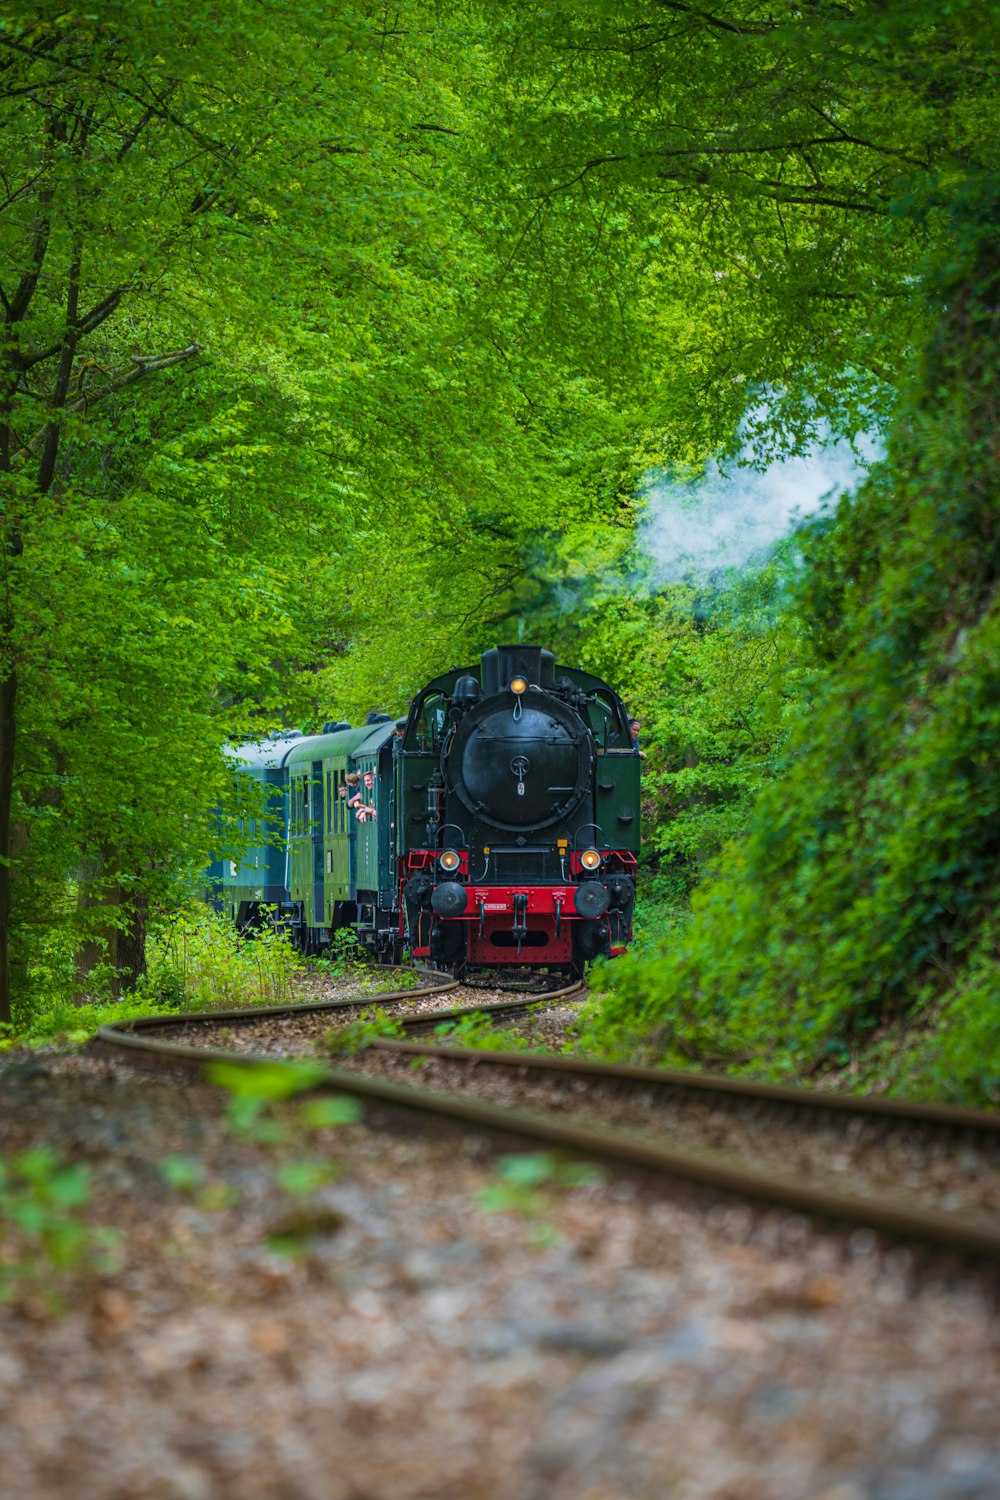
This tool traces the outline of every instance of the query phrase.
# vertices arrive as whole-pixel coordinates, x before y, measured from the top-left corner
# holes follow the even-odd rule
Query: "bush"
[[[286,1003],[292,996],[292,979],[305,965],[285,934],[268,928],[253,938],[241,938],[229,920],[206,907],[194,906],[179,912],[153,931],[147,945],[147,973],[128,997],[120,1001],[78,1005],[61,972],[50,989],[36,996],[31,1014],[23,1018],[3,1045],[46,1043],[58,1038],[81,1043],[103,1025],[161,1012]],[[72,974],[72,952],[68,971]]]
[[[810,694],[799,708],[780,777],[757,796],[747,834],[729,843],[713,877],[693,894],[691,924],[665,948],[623,964],[608,977],[608,999],[591,1017],[590,1037],[609,1050],[740,1062],[773,1073],[811,1071],[865,1050],[874,1037],[894,1033],[909,1062],[896,1068],[893,1083],[981,1102],[994,1097],[1000,1072],[1000,1025],[995,1018],[1000,966],[997,860],[1000,849],[1000,785],[996,773],[1000,720],[1000,540],[996,497],[994,397],[1000,371],[1000,328],[995,297],[1000,271],[989,256],[961,285],[949,286],[937,342],[891,436],[887,464],[811,538],[798,608],[815,656]]]
[[[257,932],[252,938],[240,936],[229,919],[204,906],[184,909],[155,932],[147,946],[147,974],[139,987],[144,995],[165,1007],[222,1008],[247,1004],[278,1004],[290,999],[293,975],[304,970],[304,961],[283,931],[268,927]]]

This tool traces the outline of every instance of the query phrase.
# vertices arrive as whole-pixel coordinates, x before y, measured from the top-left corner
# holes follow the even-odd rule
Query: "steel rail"
[[[451,976],[434,974],[447,982],[431,987],[382,992],[360,998],[309,1002],[293,1002],[277,1005],[232,1008],[206,1011],[173,1012],[157,1016],[136,1018],[128,1024],[139,1030],[196,1025],[212,1026],[222,1022],[248,1025],[269,1017],[361,1010],[449,993],[463,986]],[[583,984],[577,981],[568,986],[540,994],[526,994],[509,1001],[482,1002],[472,1005],[422,1012],[413,1016],[400,1018],[400,1026],[409,1033],[431,1028],[448,1021],[458,1021],[473,1015],[521,1015],[535,1006],[570,999],[585,992]]]
[[[1000,1133],[1000,1114],[929,1103],[764,1084],[722,1076],[631,1065],[608,1064],[533,1053],[511,1053],[451,1045],[373,1038],[367,1045],[382,1051],[428,1056],[511,1069],[521,1068],[554,1075],[633,1084],[670,1091],[778,1104],[808,1110],[877,1117],[881,1119],[990,1133]]]
[[[541,994],[522,994],[516,999],[505,1001],[489,1001],[447,1010],[422,1012],[411,1017],[402,1017],[400,1024],[405,1032],[415,1032],[437,1027],[443,1022],[460,1019],[476,1015],[517,1017],[537,1006],[567,1001],[586,994],[584,983],[576,980],[568,986]]]
[[[420,971],[444,983],[431,986],[383,992],[355,999],[299,1002],[288,1002],[276,1005],[250,1006],[204,1011],[172,1012],[157,1016],[136,1018],[128,1024],[136,1029],[180,1027],[190,1024],[214,1025],[223,1021],[250,1024],[267,1017],[364,1009],[376,1004],[389,1004],[448,993],[460,987],[460,981],[438,971]],[[438,1017],[442,1012],[428,1013]]]
[[[571,1124],[547,1115],[489,1105],[459,1096],[414,1089],[358,1073],[329,1069],[315,1087],[318,1091],[348,1094],[389,1108],[447,1121],[509,1140],[513,1137],[621,1168],[709,1188],[737,1198],[777,1205],[820,1219],[866,1227],[886,1236],[928,1244],[980,1258],[1000,1261],[1000,1229],[899,1203],[838,1193],[792,1177],[770,1175],[739,1166],[712,1152],[681,1153],[624,1132]],[[96,1046],[140,1055],[199,1073],[210,1063],[223,1062],[250,1069],[275,1066],[273,1058],[177,1044],[138,1035],[162,1018],[149,1017],[98,1030]]]

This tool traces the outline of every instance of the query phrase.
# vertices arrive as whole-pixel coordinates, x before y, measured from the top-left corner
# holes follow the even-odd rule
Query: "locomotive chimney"
[[[481,670],[483,695],[488,696],[505,690],[513,678],[521,676],[531,685],[550,690],[554,687],[554,654],[546,649],[527,645],[510,645],[492,648],[483,653],[481,660]]]

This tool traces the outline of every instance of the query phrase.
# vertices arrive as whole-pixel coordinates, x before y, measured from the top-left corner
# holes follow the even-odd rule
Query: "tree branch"
[[[777,27],[773,21],[756,25],[743,25],[701,10],[694,6],[682,3],[678,0],[655,0],[661,7],[705,22],[710,28],[739,36],[750,36],[771,35]]]
[[[108,78],[68,58],[62,58],[62,65],[85,76],[90,81],[99,83],[139,104],[144,109],[151,109],[156,117],[173,125],[196,141],[201,147],[222,159],[227,154],[222,144],[201,133],[165,105],[144,79],[140,79],[153,94],[154,104],[120,80]],[[37,50],[18,42],[8,35],[0,33],[0,45],[35,60],[39,59]]]
[[[8,193],[8,197],[0,204],[0,213],[2,213],[33,187],[44,175],[44,167],[19,188],[14,191]]]
[[[60,360],[50,400],[51,418],[45,429],[36,487],[41,494],[46,494],[53,480],[62,424],[62,410],[69,388],[76,348],[80,335],[78,324],[78,310],[82,252],[78,232],[75,236],[67,280],[66,315]]]
[[[435,123],[428,123],[416,122],[411,125],[410,129],[441,133],[456,137],[461,137],[461,132]]]
[[[196,342],[184,348],[159,355],[148,356],[136,355],[130,356],[130,368],[121,370],[109,378],[108,383],[96,392],[83,395],[66,403],[62,410],[61,419],[69,415],[87,411],[91,406],[132,385],[150,374],[165,370],[194,357],[203,351],[203,346]],[[20,444],[19,452],[15,456],[16,460],[37,456],[41,449],[50,426],[48,422],[32,439]]]

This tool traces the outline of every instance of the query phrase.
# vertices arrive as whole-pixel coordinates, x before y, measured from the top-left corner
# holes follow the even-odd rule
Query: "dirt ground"
[[[202,1085],[182,1087],[92,1058],[45,1056],[0,1061],[0,1122],[6,1159],[41,1139],[95,1173],[88,1218],[121,1230],[120,1267],[108,1276],[69,1272],[64,1313],[47,1310],[47,1271],[0,1313],[0,1493],[17,1500],[506,1500],[992,1500],[1000,1495],[996,1316],[982,1282],[875,1246],[870,1234],[827,1238],[797,1219],[719,1206],[711,1210],[642,1193],[623,1181],[573,1188],[547,1185],[492,1213],[477,1200],[498,1182],[496,1160],[479,1142],[343,1125],[264,1146],[233,1134],[224,1119],[225,1096]],[[340,1175],[295,1206],[276,1178],[284,1162],[305,1156],[336,1164]],[[168,1186],[159,1164],[179,1154],[203,1171],[197,1190]],[[298,1230],[298,1257],[275,1255],[268,1234]]]

